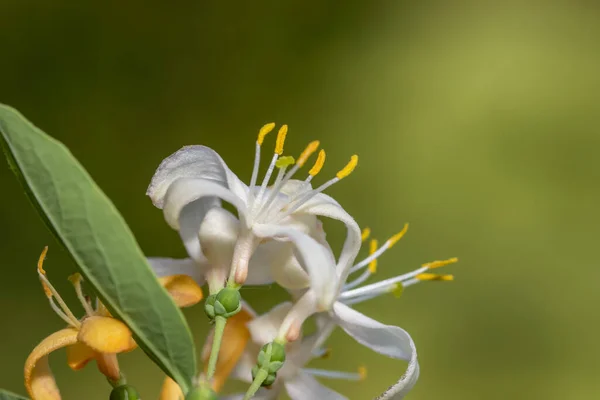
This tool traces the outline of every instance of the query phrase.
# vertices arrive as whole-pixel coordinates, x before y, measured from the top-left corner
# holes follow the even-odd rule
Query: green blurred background
[[[402,298],[384,297],[356,307],[377,319],[406,328],[417,342],[422,369],[421,379],[409,399],[595,399],[600,391],[598,345],[600,268],[595,246],[599,238],[600,166],[600,6],[594,1],[443,1],[417,2],[400,1],[176,2],[83,2],[63,0],[1,0],[0,5],[0,102],[12,105],[47,132],[67,144],[124,215],[148,255],[181,257],[185,254],[179,238],[143,193],[159,161],[185,144],[203,144],[215,148],[244,181],[249,179],[256,131],[265,122],[289,123],[287,150],[296,155],[309,140],[320,139],[329,156],[320,181],[334,174],[355,151],[360,155],[360,166],[352,176],[329,190],[363,226],[370,226],[381,240],[411,222],[408,236],[380,260],[380,278],[408,271],[426,261],[458,255],[461,263],[445,270],[456,274],[455,282],[423,284],[406,291]],[[74,269],[34,212],[8,168],[1,167],[2,204],[0,208],[2,271],[0,282],[1,347],[0,386],[22,393],[22,365],[30,350],[43,338],[63,325],[48,306],[35,273],[35,262],[44,245],[51,244],[46,268],[52,281],[72,304],[75,300],[66,278]],[[370,352],[339,331],[332,338],[333,357],[313,366],[349,370],[365,364],[371,375],[362,383],[331,382],[331,386],[353,399],[371,399],[404,373],[404,364]],[[92,365],[77,374],[67,369],[62,351],[50,358],[65,399],[106,399],[110,388]],[[138,351],[121,358],[125,373],[146,399],[157,398],[163,374]],[[262,311],[284,296],[277,288],[246,289],[243,294]],[[207,327],[200,306],[186,311],[199,344]],[[329,223],[331,241],[341,245],[344,229]]]

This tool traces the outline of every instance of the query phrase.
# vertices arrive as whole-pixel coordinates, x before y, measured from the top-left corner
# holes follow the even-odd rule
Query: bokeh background
[[[309,140],[320,139],[329,154],[321,179],[334,174],[354,152],[360,155],[360,166],[352,176],[329,190],[363,226],[370,226],[382,240],[410,221],[411,229],[399,245],[380,259],[379,276],[384,278],[410,270],[429,260],[459,256],[461,262],[445,271],[456,274],[455,282],[423,284],[406,291],[402,298],[382,297],[357,307],[380,321],[405,327],[417,342],[422,369],[421,379],[409,400],[551,399],[590,399],[600,393],[598,340],[600,292],[600,266],[598,260],[600,185],[600,6],[594,1],[325,1],[251,2],[177,1],[82,2],[63,0],[1,0],[0,5],[0,101],[16,107],[42,129],[67,144],[125,216],[146,254],[179,257],[185,254],[179,239],[144,194],[157,163],[186,143],[213,146],[243,179],[249,180],[256,130],[267,121],[290,124],[287,149],[296,155]],[[35,262],[44,245],[51,244],[46,270],[71,304],[76,300],[65,277],[75,270],[38,218],[7,167],[0,168],[2,195],[0,210],[2,273],[0,280],[0,386],[23,394],[22,367],[27,354],[41,339],[63,325],[48,306],[35,273]],[[371,399],[403,374],[405,364],[371,353],[340,331],[331,338],[332,359],[313,363],[317,367],[351,370],[365,364],[371,374],[361,383],[331,382],[331,386],[354,400]],[[50,358],[65,399],[106,399],[110,388],[92,365],[77,374],[67,369],[63,351]],[[122,357],[123,369],[145,399],[157,398],[163,374],[139,351]],[[262,311],[285,295],[275,287],[244,290],[244,295]],[[207,328],[201,306],[186,311],[199,345]],[[331,241],[341,245],[344,229],[329,223]]]

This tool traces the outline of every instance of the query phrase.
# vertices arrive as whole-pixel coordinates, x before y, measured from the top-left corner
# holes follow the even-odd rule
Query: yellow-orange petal
[[[241,311],[228,319],[224,332],[221,346],[216,367],[216,371],[212,383],[212,388],[217,392],[222,388],[233,369],[238,362],[244,351],[247,343],[250,338],[250,332],[247,326],[254,316],[243,307]],[[209,354],[205,354],[205,359],[202,360],[206,363]],[[205,345],[212,346],[212,339]]]
[[[72,345],[71,345],[66,348],[67,358],[67,363],[71,369],[75,370],[79,370],[83,368],[90,361],[94,359],[97,353],[92,349],[88,346],[81,342],[78,342]]]
[[[169,377],[166,377],[163,383],[160,394],[159,400],[180,400],[184,398],[183,392],[181,390],[178,384],[174,380]]]
[[[113,381],[118,381],[121,375],[117,358],[117,355],[113,353],[112,354],[106,353],[97,353],[96,358],[97,366],[99,371],[108,378]]]
[[[130,350],[132,346],[132,334],[128,327],[122,322],[113,318],[98,316],[92,316],[83,320],[79,331],[78,340],[82,342],[98,353],[118,353]]]
[[[48,360],[48,354],[56,350],[76,343],[78,334],[77,330],[70,328],[66,328],[50,335],[37,345],[28,357],[25,363],[24,372],[25,387],[32,400],[60,400],[61,396],[53,375],[49,367]]]
[[[187,275],[171,275],[159,278],[159,281],[172,297],[177,305],[180,307],[188,307],[196,304],[202,300],[203,296],[202,290],[195,281],[194,279]]]

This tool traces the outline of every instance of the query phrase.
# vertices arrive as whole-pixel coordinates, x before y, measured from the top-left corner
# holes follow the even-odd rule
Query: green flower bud
[[[204,308],[206,314],[211,321],[215,318],[216,314],[215,313],[215,309],[214,305],[216,300],[216,295],[212,295],[208,296],[205,301]]]
[[[218,399],[214,391],[213,392],[210,388],[204,387],[196,387],[191,390],[186,397],[185,400],[216,400]]]
[[[123,385],[115,388],[111,391],[109,399],[112,400],[140,400],[140,396],[136,389],[129,385]]]
[[[270,359],[271,363],[276,362],[274,361],[281,362],[281,363],[285,362],[286,357],[285,352],[285,346],[277,342],[273,342],[272,344],[271,342],[271,355]]]
[[[214,314],[220,316],[228,318],[236,314],[240,311],[242,306],[241,301],[241,295],[237,289],[229,288],[222,288],[216,296],[216,300],[214,303]]]
[[[270,386],[275,382],[277,374],[275,373],[271,374],[270,373],[264,381],[263,380],[262,386],[266,387]]]

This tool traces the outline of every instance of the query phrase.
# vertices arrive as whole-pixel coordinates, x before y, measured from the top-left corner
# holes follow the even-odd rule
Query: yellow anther
[[[79,273],[74,273],[68,277],[68,280],[75,286],[77,286],[81,284],[82,278],[81,274]]]
[[[446,260],[439,260],[428,263],[422,265],[423,267],[427,267],[430,269],[438,268],[441,267],[458,262],[458,258],[454,257]]]
[[[358,373],[360,377],[360,380],[365,380],[367,377],[367,368],[364,366],[360,366],[358,369]]]
[[[43,264],[48,250],[48,246],[45,246],[38,260],[37,269],[40,274],[45,276],[46,274],[45,270],[43,268]],[[44,280],[41,280],[44,292],[47,298],[52,298],[52,293],[50,289]]]
[[[362,242],[366,241],[369,237],[371,233],[371,229],[367,227],[362,230],[361,236],[361,240]]]
[[[378,242],[376,239],[372,239],[370,242],[369,256],[370,255],[374,254],[377,250],[378,246]],[[368,268],[371,273],[375,273],[377,269],[377,258],[375,258],[369,263]]]
[[[46,273],[44,269],[43,268],[43,264],[48,250],[48,246],[45,246],[38,260],[37,268],[40,274],[46,275]]]
[[[406,223],[401,231],[396,234],[393,236],[388,240],[389,246],[390,247],[391,247],[397,243],[406,233],[410,224]]]
[[[294,157],[290,156],[283,156],[285,157],[281,157],[276,161],[275,166],[278,168],[286,168],[294,164],[296,162],[295,161]]]
[[[416,276],[416,279],[423,281],[431,281],[435,280],[448,281],[453,281],[455,276],[451,275],[446,275],[430,273],[423,273]]]
[[[308,174],[314,177],[315,176],[320,172],[324,164],[326,158],[326,154],[324,150],[322,148],[319,152],[316,162],[310,170]]]
[[[286,137],[288,130],[288,125],[284,125],[279,129],[278,134],[276,141],[275,153],[279,155],[283,154],[284,145]]]
[[[309,144],[301,154],[298,159],[296,164],[300,167],[304,166],[304,165],[308,159],[318,148],[320,144],[321,143],[317,140],[310,143]]]
[[[396,283],[392,289],[390,291],[396,298],[400,298],[404,290],[404,288],[402,284],[398,283]]]
[[[357,165],[358,161],[358,156],[356,155],[352,155],[350,160],[346,166],[336,174],[337,179],[342,179],[346,177],[351,174]]]
[[[267,134],[271,132],[274,128],[275,127],[275,123],[268,123],[263,126],[259,131],[259,132],[257,140],[258,145],[261,146]]]

